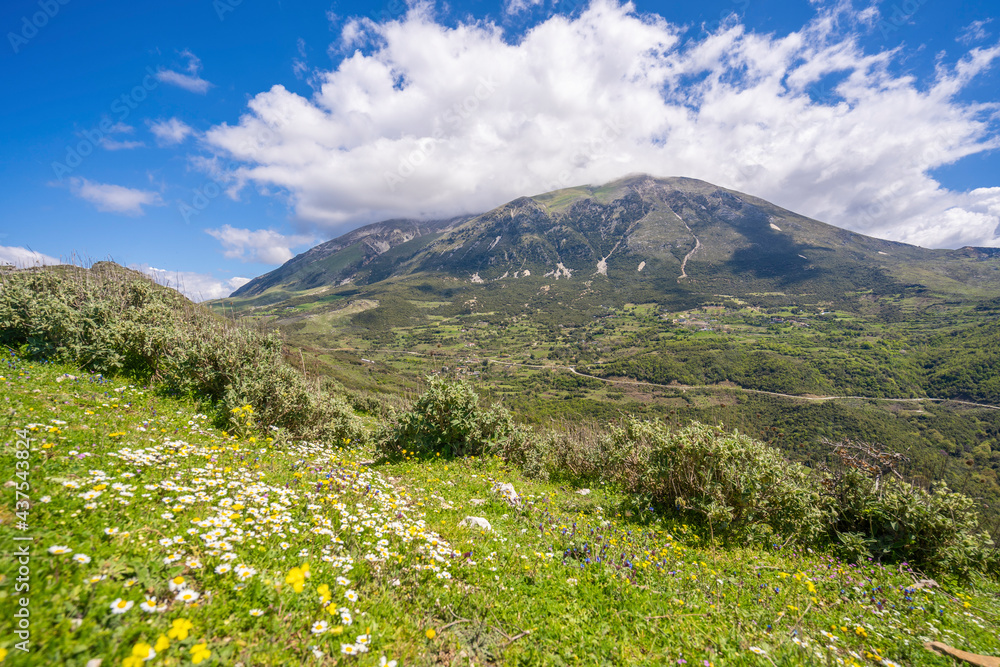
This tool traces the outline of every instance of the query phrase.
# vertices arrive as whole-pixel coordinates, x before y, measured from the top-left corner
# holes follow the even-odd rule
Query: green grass
[[[952,665],[921,647],[925,641],[938,640],[979,653],[997,652],[1000,586],[984,579],[914,590],[917,575],[902,567],[843,563],[828,555],[775,547],[768,549],[722,548],[705,535],[668,517],[634,505],[613,489],[595,489],[586,496],[570,485],[529,480],[496,459],[380,459],[377,453],[330,443],[289,442],[281,433],[231,435],[210,427],[206,406],[58,365],[29,363],[9,355],[2,371],[4,442],[0,462],[11,482],[28,482],[29,509],[17,506],[16,488],[5,488],[0,529],[9,552],[15,537],[31,536],[29,591],[17,592],[17,559],[2,560],[0,645],[7,650],[5,665],[84,665],[96,657],[113,666],[162,640],[150,665],[225,664],[378,665],[381,655],[405,665],[536,664],[760,665],[859,664]],[[31,654],[16,650],[12,613],[23,596],[29,601]],[[496,482],[512,482],[524,501],[514,508],[491,491]],[[493,532],[462,528],[458,523],[469,514],[490,520]],[[177,578],[199,598],[184,603],[170,585]],[[354,657],[342,654],[342,645],[356,646],[362,634],[370,650]],[[31,447],[18,449],[16,430],[29,430]],[[191,623],[186,637],[171,631],[179,620]],[[147,596],[156,597],[155,612],[140,608]],[[121,615],[111,612],[116,599],[130,607]],[[298,581],[295,569],[307,564],[310,576]],[[338,613],[327,613],[324,592]],[[350,625],[337,609],[349,608]],[[327,632],[311,631],[323,619]]]

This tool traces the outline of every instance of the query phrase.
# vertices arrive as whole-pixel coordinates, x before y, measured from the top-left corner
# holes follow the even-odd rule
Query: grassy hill
[[[253,431],[237,435],[212,428],[204,404],[165,397],[157,389],[82,372],[68,365],[31,363],[7,353],[1,380],[5,396],[3,464],[12,476],[25,472],[28,509],[17,509],[11,487],[2,517],[4,538],[30,537],[30,590],[16,593],[17,561],[7,557],[0,568],[0,594],[8,611],[0,622],[7,665],[118,663],[156,651],[151,664],[379,664],[382,656],[401,665],[502,664],[766,664],[948,665],[952,662],[921,647],[934,639],[982,653],[996,652],[1000,605],[996,583],[976,576],[969,583],[921,587],[908,567],[844,562],[831,555],[788,546],[722,548],[697,527],[640,506],[619,491],[539,481],[494,458],[399,455],[386,460],[370,449],[347,449],[342,442],[308,444]],[[22,597],[30,601],[30,654],[17,651],[13,611]],[[522,503],[515,507],[491,490],[497,482],[512,483]],[[458,525],[469,515],[489,520],[491,531]]]

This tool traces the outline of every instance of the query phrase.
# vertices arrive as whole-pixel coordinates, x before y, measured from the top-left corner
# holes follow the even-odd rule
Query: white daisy
[[[198,592],[188,589],[180,590],[174,600],[190,603],[195,601],[201,596]]]
[[[131,601],[127,601],[119,598],[111,603],[110,608],[112,613],[117,614],[123,614],[132,608],[135,602]]]

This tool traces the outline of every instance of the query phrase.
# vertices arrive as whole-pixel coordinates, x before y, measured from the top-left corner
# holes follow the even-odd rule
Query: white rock
[[[575,493],[582,495],[587,495],[590,493],[590,489],[586,488],[582,488],[584,489],[580,489]]]
[[[492,533],[492,527],[488,520],[481,517],[467,516],[457,524],[461,527],[475,527]]]
[[[469,501],[473,506],[478,506],[483,505],[487,503],[487,500],[474,498]]]
[[[512,506],[520,506],[522,500],[511,483],[502,483],[496,482],[492,488],[492,492],[499,494],[506,502]]]

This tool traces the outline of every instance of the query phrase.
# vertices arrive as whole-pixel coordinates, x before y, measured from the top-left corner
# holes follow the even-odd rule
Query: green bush
[[[485,409],[479,406],[479,397],[470,385],[463,381],[449,382],[439,378],[428,378],[429,387],[417,400],[411,410],[398,416],[394,423],[384,428],[378,439],[384,452],[390,455],[396,455],[404,450],[422,453],[439,453],[449,456],[496,454],[509,458],[520,458],[531,433],[525,428],[517,425],[508,411],[498,405]]]
[[[277,334],[223,320],[174,291],[156,284],[141,274],[105,261],[89,269],[72,266],[0,272],[0,343],[21,349],[30,357],[70,363],[95,372],[126,375],[137,380],[156,382],[175,392],[205,398],[217,404],[220,423],[232,423],[232,408],[253,405],[258,425],[284,427],[295,437],[331,440],[362,440],[366,432],[350,407],[343,399],[322,391],[283,361],[283,341]]]
[[[965,495],[951,491],[942,482],[929,492],[894,477],[874,479],[855,469],[848,469],[834,481],[827,481],[837,514],[832,533],[834,541],[846,557],[858,560],[869,557],[879,560],[905,561],[929,571],[944,572],[964,577],[975,571],[996,570],[999,561],[988,534],[981,529],[973,500]]]
[[[629,418],[619,427],[613,429],[601,443],[604,477],[645,501],[673,507],[692,515],[699,523],[706,524],[717,537],[742,540],[771,539],[775,534],[802,543],[815,543],[827,532],[831,516],[830,504],[821,498],[814,476],[805,467],[788,461],[776,450],[749,437],[696,423],[677,431],[658,421],[650,422]]]

